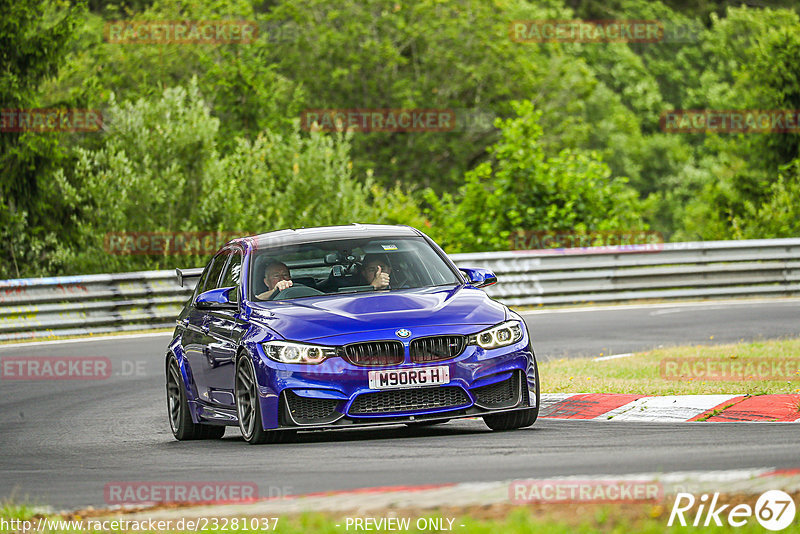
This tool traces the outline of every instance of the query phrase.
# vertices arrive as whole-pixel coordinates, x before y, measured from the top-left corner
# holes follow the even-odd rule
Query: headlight
[[[324,361],[326,358],[336,356],[336,349],[332,347],[284,341],[270,341],[261,344],[265,352],[268,357],[273,360],[284,363],[305,364],[318,364]]]
[[[522,327],[518,321],[512,320],[497,325],[473,335],[468,338],[468,344],[473,345],[477,345],[485,349],[492,349],[507,346],[517,342],[522,339],[523,335]]]

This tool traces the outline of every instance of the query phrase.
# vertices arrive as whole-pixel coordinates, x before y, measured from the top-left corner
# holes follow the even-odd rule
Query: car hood
[[[301,341],[352,333],[397,328],[413,328],[419,326],[454,325],[493,325],[501,322],[507,317],[504,305],[490,299],[482,290],[461,286],[455,287],[449,286],[388,292],[312,297],[266,303],[251,303],[252,309],[251,319],[263,323],[286,339]]]

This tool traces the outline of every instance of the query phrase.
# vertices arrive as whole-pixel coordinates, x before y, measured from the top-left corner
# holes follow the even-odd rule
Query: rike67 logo
[[[734,527],[741,527],[748,523],[753,517],[766,529],[773,531],[780,531],[792,524],[795,517],[796,509],[795,503],[790,495],[780,490],[771,490],[762,494],[758,499],[754,508],[747,504],[739,504],[735,505],[719,503],[719,493],[714,493],[709,502],[709,494],[702,494],[698,500],[692,493],[678,493],[675,500],[667,525],[671,527],[676,519],[681,526],[710,526],[712,523],[717,526],[723,526],[723,521]]]

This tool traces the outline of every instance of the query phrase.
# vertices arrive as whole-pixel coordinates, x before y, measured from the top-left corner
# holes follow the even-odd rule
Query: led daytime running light
[[[262,344],[266,355],[271,359],[282,363],[301,364],[318,364],[330,357],[336,356],[336,351],[335,347],[331,347],[284,341],[270,341]]]
[[[507,346],[515,343],[522,339],[523,333],[520,323],[512,320],[502,323],[473,335],[469,339],[469,344],[473,345],[477,345],[485,349],[492,349]]]

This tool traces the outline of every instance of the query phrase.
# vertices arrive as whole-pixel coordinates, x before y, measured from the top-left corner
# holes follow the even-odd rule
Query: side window
[[[207,265],[198,281],[193,292],[192,301],[202,292],[213,266],[213,264],[216,260],[216,258],[212,258],[212,259]]]
[[[222,281],[218,287],[229,287],[234,286],[238,288],[241,279],[242,257],[241,253],[230,248],[227,252],[230,256],[221,279]],[[238,299],[238,291],[232,291],[229,298],[235,303]]]
[[[220,278],[220,275],[226,263],[228,253],[222,252],[215,256],[213,263],[208,273],[208,276],[201,291],[207,291],[219,287],[218,282]]]

